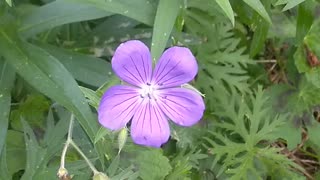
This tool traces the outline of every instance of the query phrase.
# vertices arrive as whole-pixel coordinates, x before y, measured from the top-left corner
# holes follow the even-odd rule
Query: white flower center
[[[151,100],[151,99],[156,100],[157,96],[157,90],[154,85],[148,83],[144,85],[141,88],[140,93],[140,97],[143,98],[147,98]]]

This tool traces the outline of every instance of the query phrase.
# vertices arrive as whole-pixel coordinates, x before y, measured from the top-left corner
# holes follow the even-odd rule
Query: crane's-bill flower
[[[125,127],[127,123],[131,120],[131,136],[134,142],[137,144],[155,147],[159,147],[164,143],[168,141],[170,134],[170,129],[168,119],[181,126],[191,126],[195,124],[202,118],[205,107],[202,97],[195,91],[180,87],[184,84],[192,80],[198,72],[198,66],[195,58],[188,48],[175,46],[168,49],[163,53],[155,67],[154,71],[152,71],[152,59],[148,47],[142,42],[136,40],[132,40],[121,44],[116,50],[112,59],[112,67],[117,76],[129,85],[117,85],[110,88],[105,92],[101,100],[98,110],[98,117],[100,124],[109,129],[114,130],[118,130]]]

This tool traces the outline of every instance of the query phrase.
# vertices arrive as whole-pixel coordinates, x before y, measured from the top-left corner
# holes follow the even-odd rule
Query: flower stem
[[[73,126],[74,116],[75,115],[71,114],[69,125],[68,134],[67,140],[64,146],[61,157],[60,165],[60,169],[65,168],[65,158],[67,150],[71,140],[72,140],[72,134]]]
[[[75,143],[72,139],[70,142],[70,143],[78,152],[83,158],[86,162],[91,170],[92,170],[94,174],[98,174],[100,172],[98,171],[97,170],[91,162],[81,150]]]
[[[60,166],[58,173],[59,178],[60,177],[64,176],[68,174],[67,170],[65,168],[65,158],[69,145],[72,145],[75,149],[83,158],[86,162],[94,174],[95,175],[99,173],[92,163],[90,161],[77,145],[72,139],[73,128],[74,120],[74,116],[75,115],[71,114],[69,125],[68,134],[66,142],[63,149],[61,157]]]

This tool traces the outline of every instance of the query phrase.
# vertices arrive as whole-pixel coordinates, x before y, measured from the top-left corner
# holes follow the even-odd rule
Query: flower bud
[[[108,176],[105,174],[101,172],[98,173],[93,176],[93,180],[109,180]]]
[[[119,150],[118,153],[119,155],[126,142],[128,134],[128,131],[126,127],[122,129],[121,129],[118,135],[118,146]]]
[[[57,175],[60,180],[71,180],[71,178],[68,174],[68,173],[67,169],[66,169],[62,167],[60,167],[58,171]]]

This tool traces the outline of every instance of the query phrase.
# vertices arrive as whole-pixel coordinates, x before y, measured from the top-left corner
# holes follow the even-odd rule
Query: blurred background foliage
[[[73,135],[74,140],[99,171],[104,173],[112,180],[136,179],[151,180],[156,179],[181,180],[244,179],[320,179],[319,163],[320,153],[320,63],[320,11],[319,0],[102,0],[0,0],[0,180],[19,179],[29,180],[56,179],[62,150],[65,143],[71,112],[76,118]],[[190,47],[196,57],[199,65],[198,75],[191,84],[205,95],[206,109],[203,119],[198,125],[188,128],[182,128],[172,124],[171,140],[160,149],[147,148],[135,145],[126,133],[112,132],[98,126],[96,111],[101,96],[107,88],[121,82],[113,74],[110,63],[113,52],[120,43],[133,38],[145,42],[150,48],[155,61],[165,48],[175,45]],[[70,147],[66,159],[66,168],[73,179],[91,179],[93,174],[77,151]]]

